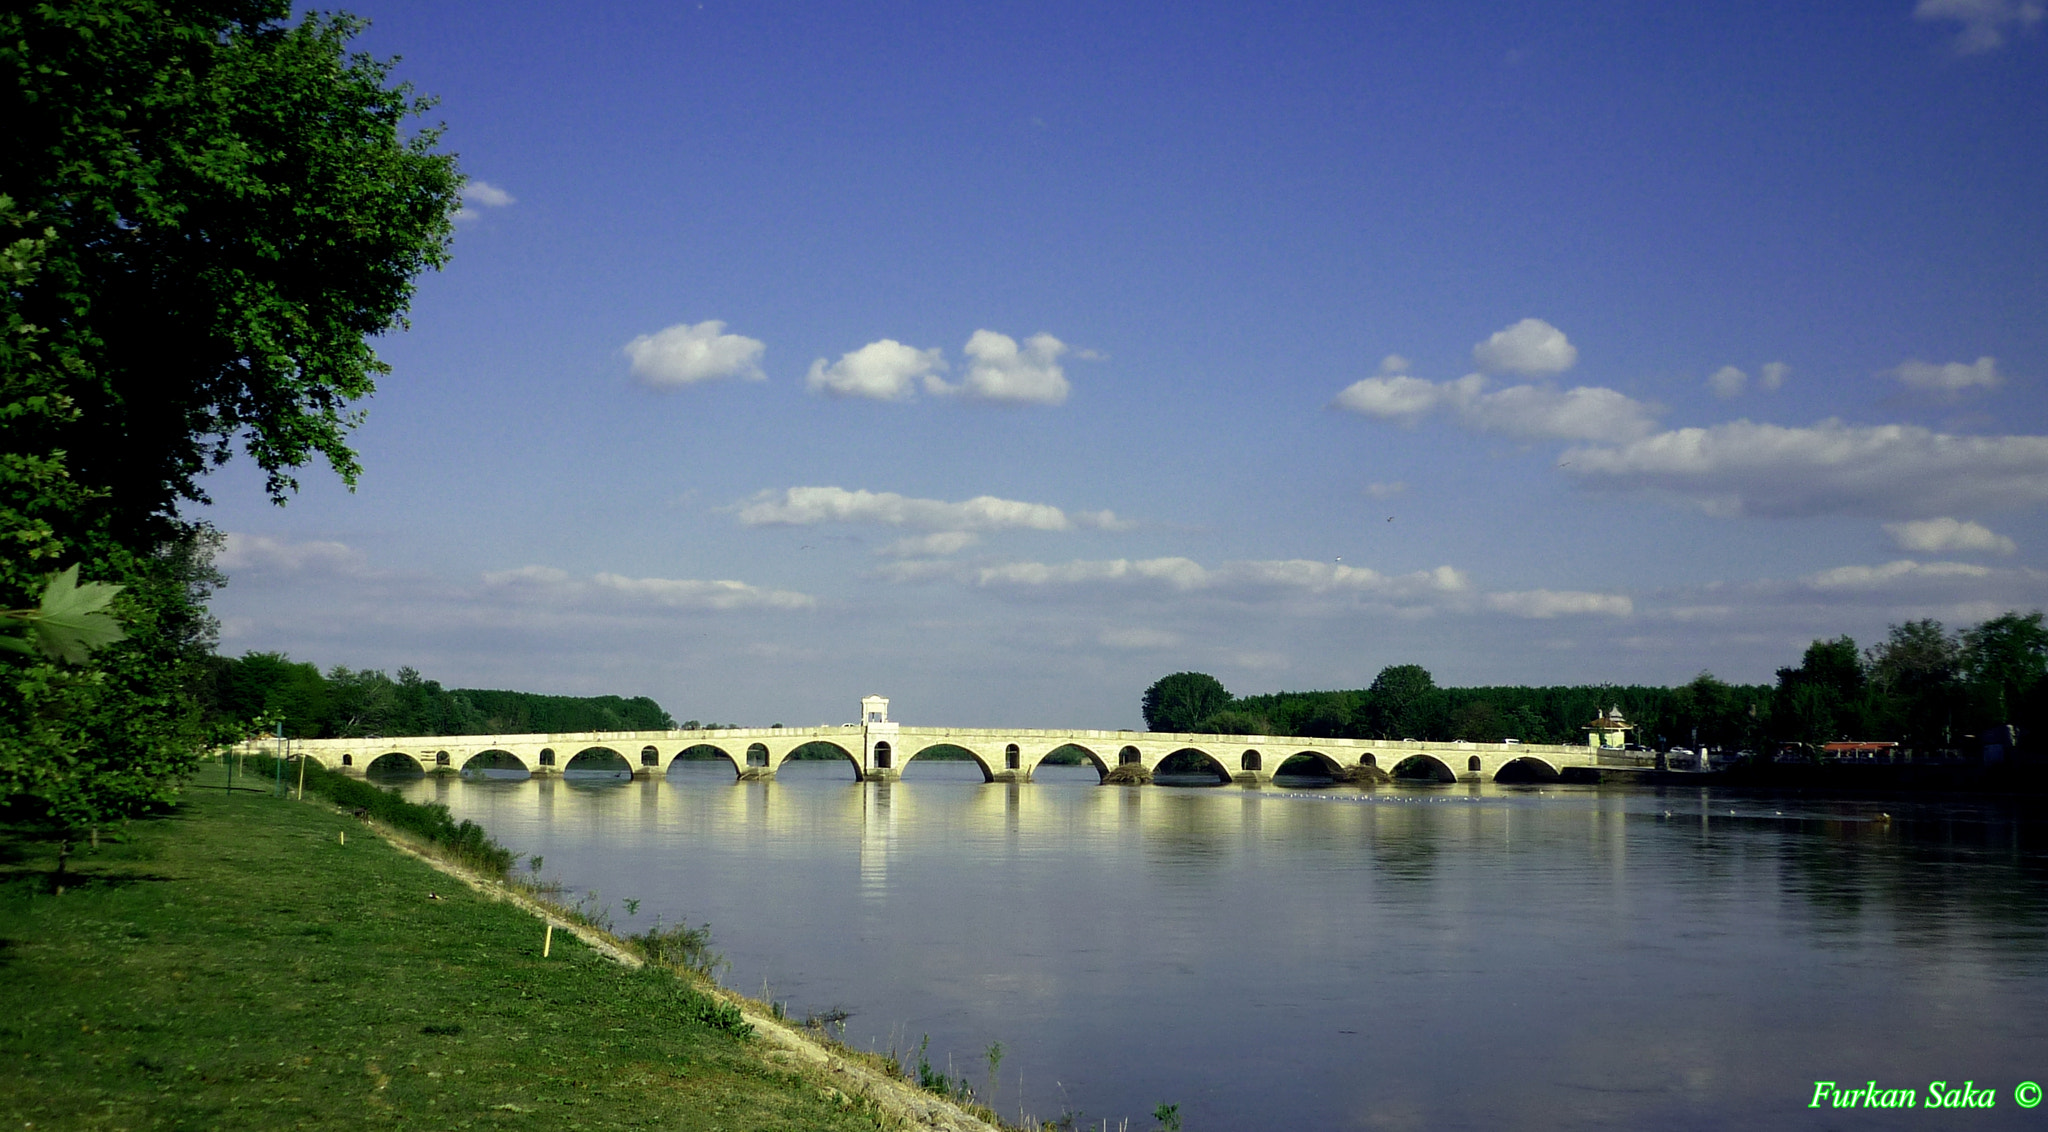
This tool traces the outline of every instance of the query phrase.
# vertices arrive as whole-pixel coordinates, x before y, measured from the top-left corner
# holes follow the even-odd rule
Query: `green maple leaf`
[[[82,665],[91,650],[122,640],[126,635],[113,615],[103,612],[124,586],[106,583],[77,584],[78,568],[76,564],[49,578],[38,609],[8,611],[5,619],[28,623],[30,640],[0,635],[0,648],[26,653],[38,651],[51,658]]]

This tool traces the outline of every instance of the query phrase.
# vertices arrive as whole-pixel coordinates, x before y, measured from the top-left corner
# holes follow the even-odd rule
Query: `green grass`
[[[509,904],[496,903],[382,843],[366,827],[323,804],[288,802],[253,792],[223,795],[218,767],[166,818],[134,822],[120,835],[74,857],[63,895],[52,894],[55,845],[0,830],[0,1116],[19,1129],[500,1128],[871,1129],[890,1125],[870,1107],[837,1101],[822,1086],[768,1060],[761,1046],[717,1027],[690,983],[662,970],[625,971],[558,929],[551,958],[541,959],[543,925]]]

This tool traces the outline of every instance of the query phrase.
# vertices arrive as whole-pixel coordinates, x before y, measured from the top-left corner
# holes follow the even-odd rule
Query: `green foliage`
[[[455,822],[447,806],[436,803],[415,803],[363,780],[345,776],[309,762],[304,767],[305,788],[341,806],[360,811],[371,818],[424,839],[463,864],[492,876],[503,877],[512,865],[515,855],[492,840],[482,827],[470,821]],[[250,772],[259,779],[276,773],[275,760],[268,756],[253,756],[247,761]],[[295,761],[286,765],[285,773],[295,782],[300,769]]]
[[[0,635],[0,648],[27,654],[37,653],[72,664],[84,664],[90,651],[126,638],[116,618],[104,611],[124,586],[102,583],[77,584],[79,566],[75,564],[47,579],[39,605],[29,609],[0,611],[0,620],[20,622],[29,634],[24,638]]]
[[[400,668],[396,681],[380,671],[334,667],[324,677],[312,663],[294,662],[281,653],[252,652],[235,659],[216,658],[212,661],[210,710],[232,731],[270,730],[257,722],[282,719],[287,736],[303,738],[642,730],[666,730],[674,725],[667,712],[649,697],[571,697],[507,691],[448,690],[409,667]]]
[[[486,731],[493,733],[660,730],[676,729],[676,724],[669,713],[646,695],[627,699],[612,695],[592,697],[555,696],[521,692],[457,689],[449,694],[465,700],[486,719]]]
[[[1660,748],[1695,743],[1720,750],[1768,753],[1775,744],[1810,745],[1848,739],[1899,741],[1910,750],[1934,754],[1963,751],[1975,741],[2007,743],[1998,729],[2011,723],[2023,747],[2039,747],[2048,736],[2048,631],[2043,612],[2009,612],[1956,635],[1932,619],[1893,625],[1884,641],[1865,652],[1849,636],[1811,642],[1798,666],[1778,669],[1776,686],[1729,684],[1704,671],[1683,686],[1496,686],[1440,688],[1420,665],[1388,665],[1367,690],[1276,693],[1229,699],[1189,730],[1218,734],[1267,734],[1321,737],[1583,744],[1586,722],[1614,706],[1633,724],[1633,740]],[[1162,679],[1147,694],[1147,722],[1170,682],[1198,675],[1182,673]]]
[[[735,1006],[691,986],[679,983],[672,986],[669,1002],[671,1008],[678,1018],[742,1040],[753,1038],[755,1031],[753,1025],[745,1021],[742,1012]]]
[[[2023,615],[2011,611],[1961,633],[1963,675],[1973,689],[1971,709],[1972,726],[2016,724],[2026,736],[2039,736],[2048,723],[2048,628],[2044,628],[2042,610]]]
[[[315,13],[293,24],[286,0],[76,0],[0,6],[0,609],[36,605],[52,569],[72,562],[109,589],[72,594],[67,643],[45,640],[75,665],[36,655],[0,670],[0,810],[75,829],[165,802],[217,734],[204,708],[214,627],[203,602],[221,579],[211,568],[214,533],[177,515],[180,503],[204,501],[199,478],[239,447],[263,469],[274,500],[296,487],[291,470],[321,458],[351,483],[358,467],[345,439],[383,367],[368,339],[399,326],[417,274],[445,259],[460,178],[431,131],[406,137],[403,127],[424,103],[388,81],[388,65],[346,51],[358,22]],[[118,616],[125,639],[115,641],[92,613]]]
[[[647,961],[662,967],[691,973],[714,980],[720,971],[731,966],[727,959],[711,948],[709,924],[693,929],[684,923],[664,928],[658,920],[651,930],[628,939]]]
[[[1407,664],[1384,667],[1368,690],[1366,728],[1376,737],[1393,739],[1432,736],[1443,728],[1444,704],[1430,673],[1420,665]]]
[[[1180,1132],[1182,1122],[1178,1104],[1168,1104],[1162,1103],[1156,1107],[1152,1115],[1155,1120],[1159,1122],[1160,1132]]]
[[[1177,672],[1159,679],[1143,694],[1142,711],[1148,730],[1171,732],[1193,732],[1208,718],[1230,705],[1232,697],[1220,682],[1207,674],[1191,672]]]

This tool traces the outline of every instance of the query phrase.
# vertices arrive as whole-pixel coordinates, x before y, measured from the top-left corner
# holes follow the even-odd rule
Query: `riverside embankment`
[[[557,929],[546,958],[540,910],[487,877],[459,878],[324,802],[293,803],[256,791],[225,793],[220,770],[211,767],[170,815],[131,824],[73,859],[57,895],[54,844],[0,831],[0,1114],[19,1128],[342,1128],[409,1124],[429,1127],[782,1129],[987,1128],[965,1112],[810,1039],[737,998],[755,1032],[705,1021],[705,995],[719,993],[683,975],[618,961],[616,942]]]

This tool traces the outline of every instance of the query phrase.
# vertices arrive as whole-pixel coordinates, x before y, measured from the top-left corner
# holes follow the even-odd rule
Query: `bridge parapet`
[[[1386,773],[1461,780],[1493,779],[1512,764],[1522,764],[1536,777],[1553,777],[1568,767],[1601,765],[1601,749],[1582,746],[1144,732],[1123,730],[914,727],[884,721],[802,728],[752,728],[291,740],[288,748],[342,773],[364,774],[377,760],[394,757],[427,772],[458,772],[486,755],[541,775],[561,772],[581,754],[607,750],[623,758],[635,777],[656,776],[683,753],[705,747],[730,761],[738,778],[769,778],[799,746],[827,743],[852,762],[857,779],[898,777],[904,765],[937,745],[960,747],[972,755],[989,781],[1027,781],[1053,752],[1072,746],[1105,777],[1122,766],[1146,778],[1171,756],[1191,751],[1223,777],[1251,783],[1269,782],[1287,761],[1301,756],[1332,775],[1367,767]],[[272,740],[251,740],[236,749],[269,753]]]

